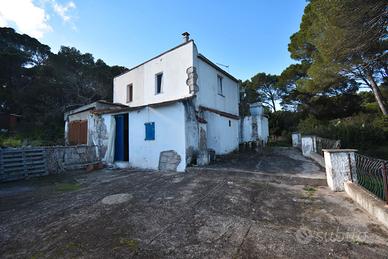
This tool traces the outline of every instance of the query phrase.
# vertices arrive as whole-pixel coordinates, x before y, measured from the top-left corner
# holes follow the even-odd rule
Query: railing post
[[[382,172],[384,188],[384,193],[386,202],[388,205],[388,183],[387,168],[385,162],[382,162]]]
[[[350,154],[349,152],[347,156],[348,156],[349,171],[350,173],[350,179],[352,183],[353,181],[353,179],[352,166]]]

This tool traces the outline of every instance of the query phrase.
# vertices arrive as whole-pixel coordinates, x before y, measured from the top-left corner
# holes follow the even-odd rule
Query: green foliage
[[[306,185],[303,189],[305,191],[308,198],[312,198],[316,192],[317,190],[317,189],[311,186]]]
[[[56,191],[61,192],[67,192],[79,190],[81,188],[80,184],[76,183],[57,183],[55,186]]]
[[[306,76],[296,81],[298,91],[307,93],[320,94],[329,93],[345,87],[355,87],[360,83],[373,90],[374,95],[381,111],[386,114],[386,105],[382,88],[387,79],[386,52],[388,41],[388,14],[385,0],[337,0],[329,1],[311,0],[305,9],[299,31],[291,36],[291,42],[288,47],[292,57],[309,65]]]
[[[49,47],[42,44],[37,40],[26,35],[20,35],[10,28],[0,28],[0,110],[22,115],[22,124],[18,133],[24,139],[37,140],[45,144],[61,144],[63,140],[63,113],[67,110],[102,99],[112,101],[112,87],[113,77],[125,71],[126,68],[115,66],[111,67],[107,65],[99,58],[96,62],[90,53],[82,53],[77,49],[63,46],[57,54],[52,53]]]
[[[303,120],[298,125],[298,130],[303,134],[311,134],[332,139],[337,139],[341,140],[341,146],[344,148],[354,148],[358,149],[362,152],[386,159],[388,158],[388,150],[376,147],[388,146],[388,117],[360,113],[360,114],[352,117],[327,121],[323,121],[319,120],[313,116],[310,116]]]
[[[300,113],[291,112],[287,111],[277,111],[279,112],[274,112],[269,114],[269,122],[270,134],[274,136],[284,136],[289,135],[293,132],[297,130],[298,124],[303,115]]]
[[[5,134],[0,134],[0,147],[20,147],[22,144],[22,139],[20,137],[10,136],[9,136]]]
[[[281,97],[283,93],[283,89],[277,83],[277,77],[278,76],[264,73],[258,73],[253,77],[249,80],[243,82],[241,85],[244,92],[241,98],[240,110],[244,116],[250,114],[247,113],[250,103],[258,102],[258,101],[262,103],[274,111],[276,111],[276,103]]]

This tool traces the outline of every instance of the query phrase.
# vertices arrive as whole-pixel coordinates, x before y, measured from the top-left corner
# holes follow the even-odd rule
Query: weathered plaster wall
[[[345,182],[344,185],[345,192],[356,202],[367,211],[376,218],[388,228],[388,209],[385,202],[377,198],[369,192],[362,187],[354,183],[350,182]]]
[[[111,133],[111,129],[110,125],[111,121],[111,115],[107,114],[99,115],[90,114],[88,118],[88,144],[96,146],[98,149],[98,156],[102,159],[103,159],[107,150],[109,142],[109,136]]]
[[[190,42],[148,62],[118,77],[114,78],[113,87],[114,94],[113,98],[114,102],[129,105],[132,107],[178,99],[189,96],[191,96],[190,90],[186,83],[188,76],[186,72],[188,68],[193,66],[193,53],[194,43]],[[162,93],[158,94],[155,94],[155,75],[162,72],[163,74]],[[127,104],[127,85],[133,84],[133,101]]]
[[[311,151],[312,152],[316,152],[315,136],[302,136],[301,142],[302,152],[304,156],[310,156]]]
[[[185,125],[185,106],[180,102],[155,108],[146,107],[129,113],[129,161],[130,165],[135,167],[153,169],[158,170],[160,154],[162,151],[174,150],[182,159],[177,168],[177,171],[184,171],[186,167],[186,148]],[[155,140],[145,140],[145,122],[155,122]]]
[[[199,137],[200,130],[198,122],[196,116],[195,106],[193,101],[189,100],[189,101],[184,102],[185,114],[185,136],[186,144],[185,142],[186,148],[186,164],[188,164],[192,163],[194,158],[197,157],[199,148],[200,148],[199,143],[200,140]],[[206,142],[205,144],[205,150],[206,148]]]
[[[350,168],[354,169],[356,165],[355,160],[355,150],[342,150],[338,149],[336,150],[325,150],[324,153],[326,172],[328,186],[334,191],[344,191],[344,182],[351,180]],[[352,170],[353,176],[353,180],[357,180],[354,174]],[[350,156],[350,161],[348,160]]]
[[[252,129],[252,116],[245,116],[241,121],[242,125],[241,129],[242,131],[241,138],[241,142],[248,142],[253,141],[252,134],[253,136]]]
[[[229,118],[210,112],[206,111],[204,114],[205,119],[207,122],[207,147],[214,150],[218,154],[226,154],[231,152],[237,149],[239,144],[239,121]]]
[[[230,113],[235,115],[239,115],[239,84],[228,77],[221,73],[211,66],[203,61],[197,58],[197,62],[198,80],[199,91],[197,94],[197,105],[200,105],[214,109]],[[223,92],[221,96],[218,92],[217,79],[217,75],[223,76]]]
[[[259,124],[261,129],[260,130],[259,137],[264,143],[264,144],[268,143],[269,137],[269,123],[268,118],[263,116],[262,118],[261,116],[261,123]]]
[[[296,132],[294,133],[292,133],[292,143],[293,147],[296,147],[301,148],[301,139],[302,137],[300,133]]]
[[[241,121],[242,125],[241,130],[242,131],[241,138],[241,142],[248,142],[260,140],[261,142],[262,140],[265,145],[268,141],[269,134],[268,125],[268,120],[266,117],[260,116],[245,116]]]
[[[86,120],[87,120],[90,113],[90,110],[86,110],[88,111],[84,111],[79,113],[73,114],[68,116],[69,121]]]

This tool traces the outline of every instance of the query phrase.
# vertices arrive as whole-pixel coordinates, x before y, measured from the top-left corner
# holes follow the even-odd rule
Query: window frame
[[[127,96],[126,100],[128,104],[129,103],[133,101],[133,84],[131,83],[132,84],[128,84],[127,87]]]
[[[223,77],[221,75],[217,74],[217,91],[218,95],[223,96],[224,98],[223,89]]]
[[[146,122],[145,124],[144,122],[145,128],[145,135],[144,140],[147,141],[154,141],[155,139],[156,132],[155,131],[155,122]],[[147,134],[148,131],[148,133],[152,132],[152,134],[151,135]],[[149,128],[150,127],[152,128]]]
[[[163,79],[164,75],[163,77],[163,72],[158,72],[160,73],[155,74],[155,95],[162,94],[163,92],[163,81],[164,81]],[[158,77],[161,76],[160,85],[160,90],[158,93]]]

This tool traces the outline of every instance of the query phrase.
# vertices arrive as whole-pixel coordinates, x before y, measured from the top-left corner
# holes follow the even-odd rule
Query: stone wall
[[[179,154],[175,151],[173,150],[169,150],[167,151],[162,151],[160,154],[159,163],[159,167],[158,169],[162,171],[177,171],[177,168],[180,162],[181,162],[181,158]]]
[[[43,147],[46,151],[47,157],[47,165],[49,174],[61,173],[67,170],[72,170],[85,168],[89,164],[96,163],[100,161],[98,157],[98,151],[96,146],[79,145],[77,146],[61,146]]]

